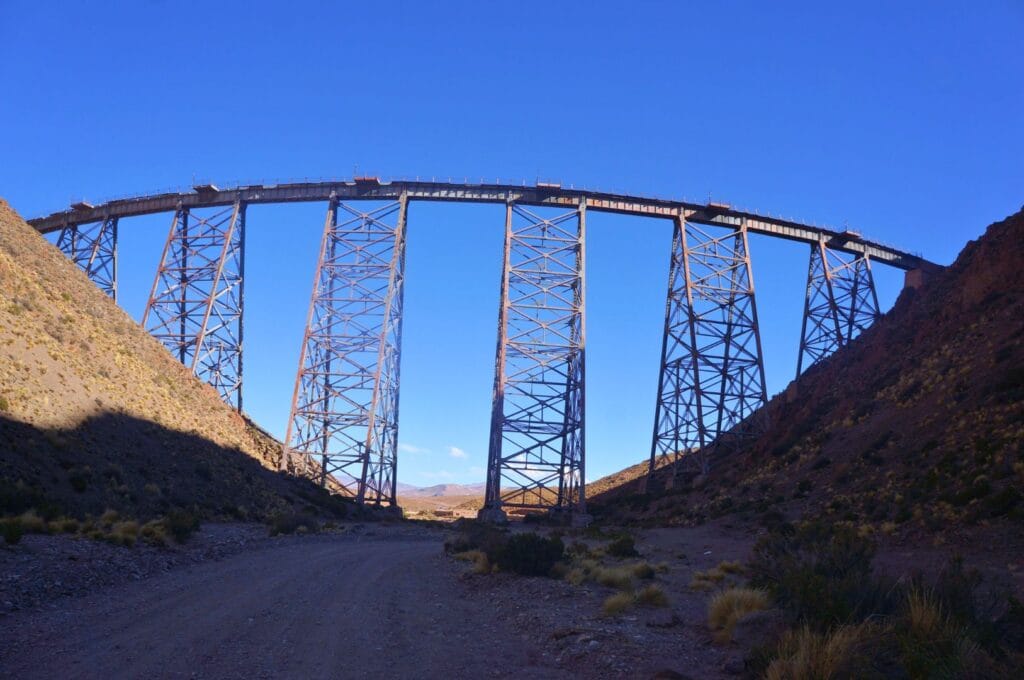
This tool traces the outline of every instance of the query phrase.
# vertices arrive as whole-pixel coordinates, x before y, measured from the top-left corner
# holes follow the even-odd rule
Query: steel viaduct
[[[117,234],[119,219],[154,213],[171,213],[171,224],[143,318],[145,328],[235,408],[241,410],[245,229],[247,205],[323,201],[326,216],[293,395],[282,466],[327,483],[362,502],[395,507],[402,315],[408,206],[413,200],[504,204],[504,240],[484,517],[499,520],[509,511],[545,511],[585,517],[585,253],[587,212],[597,211],[667,219],[674,225],[650,463],[692,464],[706,471],[711,449],[755,435],[761,426],[755,414],[767,399],[748,237],[752,233],[799,241],[809,245],[809,264],[797,374],[849,342],[880,315],[871,269],[874,262],[902,269],[910,286],[937,267],[922,258],[869,240],[852,231],[838,231],[742,211],[717,203],[704,204],[566,188],[550,182],[525,185],[382,180],[359,176],[354,180],[219,188],[207,183],[186,191],[111,201],[100,205],[77,202],[70,209],[29,221],[41,233],[59,232],[57,246],[112,298],[117,298]]]

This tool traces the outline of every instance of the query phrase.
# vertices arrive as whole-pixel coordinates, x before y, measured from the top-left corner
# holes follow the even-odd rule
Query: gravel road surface
[[[438,538],[324,536],[251,551],[142,580],[105,588],[85,597],[67,598],[53,611],[13,613],[0,618],[0,677],[23,678],[350,678],[565,677],[565,672],[546,666],[539,650],[510,629],[499,614],[470,600],[453,577],[453,562],[444,558]]]

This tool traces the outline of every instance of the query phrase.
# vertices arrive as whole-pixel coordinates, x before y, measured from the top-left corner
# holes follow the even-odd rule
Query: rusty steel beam
[[[61,229],[57,243],[58,248],[81,269],[105,293],[116,301],[117,297],[117,243],[118,221],[116,217],[107,217],[96,223],[74,224]]]
[[[125,217],[177,210],[178,206],[189,208],[230,205],[239,201],[249,204],[328,201],[332,195],[343,201],[364,200],[397,201],[402,194],[409,200],[492,203],[575,208],[585,199],[589,210],[671,219],[681,214],[691,223],[716,224],[735,227],[743,222],[750,233],[762,234],[809,243],[825,240],[831,248],[856,255],[868,255],[874,260],[905,270],[927,268],[931,264],[915,255],[863,238],[848,231],[838,231],[779,218],[733,209],[726,206],[567,188],[554,185],[521,186],[509,184],[478,184],[428,181],[405,181],[379,182],[364,178],[359,181],[308,182],[289,184],[245,186],[223,189],[208,184],[199,190],[116,200],[97,206],[78,204],[73,208],[29,221],[39,232],[46,233],[74,225],[98,221],[107,217]]]
[[[238,202],[226,207],[196,212],[188,208],[176,209],[141,324],[196,375],[213,386],[225,401],[238,411],[242,411],[242,354],[245,204]]]
[[[851,258],[838,252],[820,241],[811,245],[800,347],[798,355],[797,376],[801,375],[804,369],[817,363],[848,343],[878,319],[880,312],[871,266],[870,256],[865,254]]]
[[[691,463],[702,473],[708,472],[712,451],[759,433],[761,424],[754,414],[767,400],[752,271],[745,223],[729,228],[691,224],[680,214],[674,226],[660,369],[648,477],[667,459],[673,466],[673,477],[682,464]]]
[[[545,216],[512,202],[506,203],[505,240],[485,502],[479,517],[492,521],[505,519],[507,509],[522,511],[544,510],[569,516],[574,522],[585,522],[585,261],[586,200],[574,209]]]
[[[294,470],[361,502],[397,508],[397,451],[400,359],[403,306],[407,211],[408,199],[401,195],[397,201],[378,204],[365,211],[357,210],[333,197],[329,203],[293,395],[282,468]]]

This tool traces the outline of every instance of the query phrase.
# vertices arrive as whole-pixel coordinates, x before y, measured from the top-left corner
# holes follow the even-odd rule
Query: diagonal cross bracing
[[[584,366],[585,346],[584,297],[585,201],[576,209],[546,217],[509,201],[506,205],[505,240],[485,503],[485,512],[503,512],[503,508],[585,511],[584,470]]]
[[[717,443],[757,432],[757,424],[751,417],[766,401],[765,382],[753,282],[745,224],[726,230],[693,224],[679,216],[674,226],[662,353],[649,471],[652,475],[660,460],[668,457],[674,465],[682,461],[695,463],[703,473],[709,466],[708,449]]]
[[[848,343],[881,316],[868,255],[848,256],[830,248],[822,241],[811,245],[806,296],[797,371],[798,376],[807,368],[817,363]]]
[[[223,400],[241,412],[242,406],[242,358],[245,204],[236,203],[230,206],[198,211],[179,209],[175,213],[142,322],[144,327],[199,377],[217,389]]]
[[[401,334],[402,329],[407,200],[403,197],[363,213],[333,198],[329,204],[286,438],[288,453],[286,461],[321,484],[329,484],[362,502],[396,506],[396,475]]]
[[[118,219],[108,217],[99,222],[88,224],[78,224],[65,227],[61,230],[57,243],[58,248],[82,270],[105,293],[116,301],[117,297],[117,241]]]

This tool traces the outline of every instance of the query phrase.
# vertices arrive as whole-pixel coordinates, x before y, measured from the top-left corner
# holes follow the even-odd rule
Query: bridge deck
[[[931,263],[918,256],[850,234],[711,204],[705,205],[680,201],[564,188],[554,185],[529,186],[418,181],[379,182],[375,180],[320,182],[249,186],[221,189],[207,185],[195,191],[154,195],[112,201],[96,206],[80,203],[67,210],[28,222],[41,233],[49,233],[72,225],[85,224],[111,217],[118,218],[173,211],[179,207],[190,208],[227,205],[240,201],[250,204],[326,201],[333,195],[342,200],[396,200],[404,192],[410,200],[485,203],[503,203],[511,201],[517,204],[573,208],[585,200],[587,210],[670,219],[682,217],[688,221],[714,225],[737,226],[745,222],[749,232],[811,243],[824,241],[830,248],[856,254],[868,254],[873,260],[906,270],[934,267]]]

